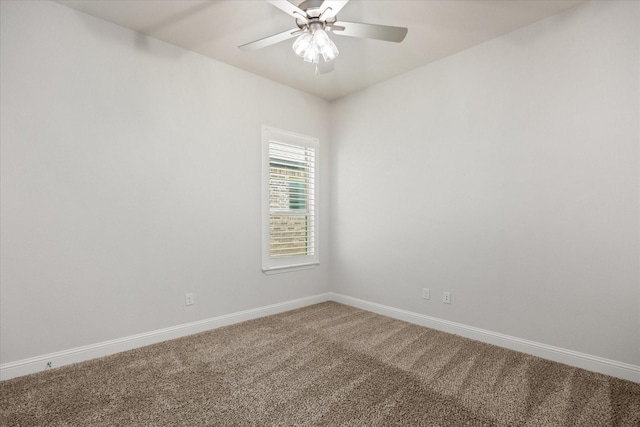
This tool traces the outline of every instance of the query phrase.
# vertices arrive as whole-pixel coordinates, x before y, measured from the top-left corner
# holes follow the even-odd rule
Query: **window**
[[[266,274],[305,268],[311,268],[319,263],[318,246],[318,217],[317,213],[318,187],[318,143],[317,139],[263,126],[262,134],[263,150],[263,259],[262,268]]]

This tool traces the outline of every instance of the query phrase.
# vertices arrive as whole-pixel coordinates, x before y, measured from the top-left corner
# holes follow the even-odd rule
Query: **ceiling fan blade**
[[[294,37],[301,33],[301,29],[295,28],[270,36],[239,46],[239,49],[246,51],[252,51],[260,49],[286,40]]]
[[[267,0],[267,2],[280,9],[294,18],[303,20],[308,23],[306,12],[286,0]]]
[[[347,4],[348,0],[325,0],[322,4],[320,8],[322,11],[320,18],[320,20],[325,20],[329,18],[335,17],[343,7]]]
[[[366,38],[395,42],[399,42],[403,41],[409,29],[402,27],[388,26],[372,24],[357,23],[353,22],[339,21],[334,24],[334,29],[332,30],[335,34],[353,37]],[[344,26],[344,29],[339,28]]]

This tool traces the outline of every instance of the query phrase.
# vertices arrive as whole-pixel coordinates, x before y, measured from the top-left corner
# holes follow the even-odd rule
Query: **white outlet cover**
[[[193,293],[187,293],[189,294],[185,294],[185,304],[186,306],[193,305],[194,303],[194,297]]]
[[[443,302],[447,304],[450,304],[451,302],[451,297],[449,292],[443,292]]]

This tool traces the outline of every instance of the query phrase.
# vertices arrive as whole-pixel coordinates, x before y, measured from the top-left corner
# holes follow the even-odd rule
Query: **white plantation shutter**
[[[263,271],[267,272],[283,271],[294,268],[308,267],[318,264],[317,178],[318,148],[318,140],[270,128],[263,128],[263,149],[264,153],[263,174]]]
[[[314,208],[315,182],[315,149],[270,141],[269,148],[270,173],[269,177],[270,197],[270,258],[277,258],[290,257],[300,255],[313,255],[315,248],[315,234],[314,230],[315,216]]]

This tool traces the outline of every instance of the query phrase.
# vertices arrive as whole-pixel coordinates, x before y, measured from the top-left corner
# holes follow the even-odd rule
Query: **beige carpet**
[[[297,425],[402,426],[640,426],[640,384],[616,379],[399,321],[332,302],[328,302],[50,371],[0,382],[0,426],[289,426]]]

